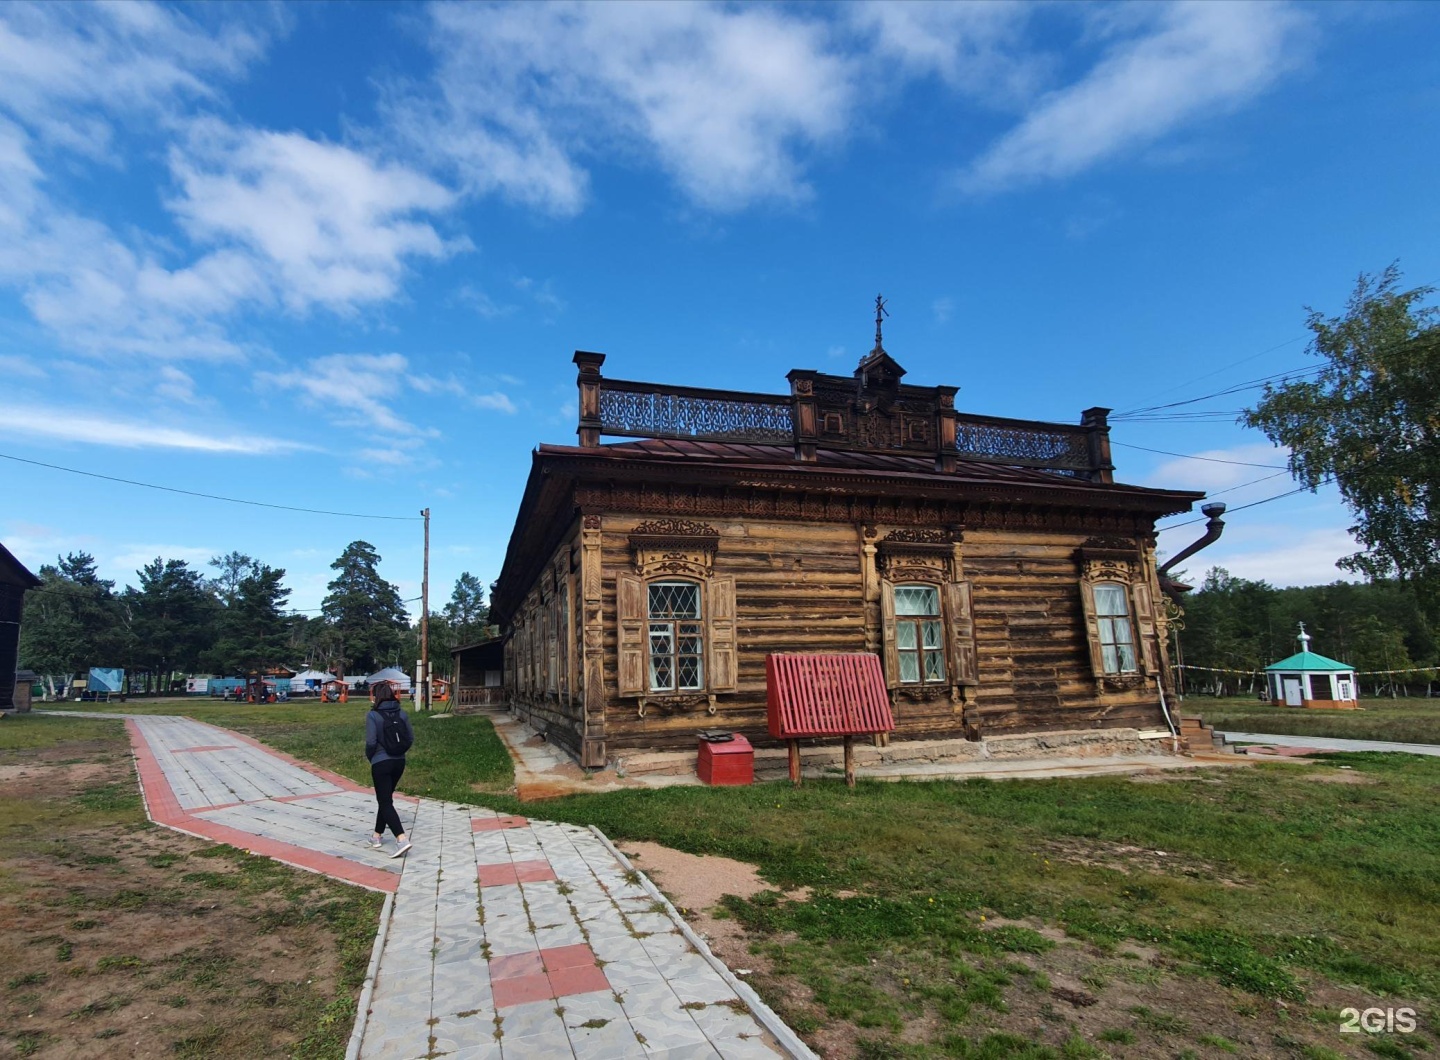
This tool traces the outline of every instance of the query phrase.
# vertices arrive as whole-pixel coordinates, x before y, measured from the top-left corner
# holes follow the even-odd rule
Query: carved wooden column
[[[818,437],[818,424],[814,386],[817,371],[796,369],[788,373],[787,377],[792,387],[792,412],[795,453],[796,458],[803,462],[815,462]]]
[[[1110,483],[1114,481],[1113,474],[1114,468],[1109,437],[1108,416],[1111,410],[1103,407],[1093,407],[1082,411],[1081,426],[1088,430],[1088,442],[1090,470],[1090,480],[1095,482]]]
[[[860,527],[862,593],[863,597],[864,651],[878,653],[881,649],[881,626],[880,603],[881,591],[876,560],[877,548],[875,542],[877,532],[873,524]]]
[[[951,472],[955,470],[957,457],[956,444],[956,415],[954,407],[954,398],[959,388],[939,385],[936,389],[937,395],[937,405],[935,426],[936,446],[936,470],[942,472]]]
[[[583,733],[581,763],[585,768],[601,768],[606,764],[604,671],[603,662],[604,636],[602,599],[602,557],[601,536],[602,518],[599,514],[589,513],[582,516],[580,581],[583,595],[582,678]]]
[[[579,422],[577,430],[580,446],[590,448],[598,447],[602,423],[600,408],[601,367],[606,359],[604,354],[576,350],[572,360],[578,367],[579,411]]]

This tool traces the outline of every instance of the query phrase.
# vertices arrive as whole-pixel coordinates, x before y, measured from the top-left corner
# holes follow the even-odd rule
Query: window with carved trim
[[[942,684],[946,682],[945,645],[938,590],[935,586],[911,584],[894,586],[895,642],[900,684]]]
[[[648,687],[651,692],[704,690],[704,624],[700,586],[692,581],[655,581],[647,585],[648,651]]]
[[[1138,672],[1138,666],[1134,634],[1127,597],[1127,587],[1121,583],[1102,583],[1094,584],[1093,591],[1104,670],[1105,674],[1125,674]]]

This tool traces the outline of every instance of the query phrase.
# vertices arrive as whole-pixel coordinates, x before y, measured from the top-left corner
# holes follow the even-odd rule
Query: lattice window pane
[[[655,691],[674,690],[674,667],[673,658],[668,655],[652,655],[650,662],[650,688]]]
[[[678,659],[679,687],[683,689],[698,689],[703,686],[701,661],[698,657],[681,655]]]
[[[909,622],[899,622],[896,628],[896,638],[897,648],[903,651],[917,649],[917,636],[915,623]]]
[[[1128,617],[1128,609],[1126,603],[1126,594],[1123,586],[1116,584],[1099,584],[1094,587],[1094,596],[1097,617]]]
[[[899,657],[900,679],[902,683],[918,683],[920,679],[920,670],[918,657],[914,652],[902,653]]]
[[[699,586],[692,583],[674,582],[659,582],[650,584],[648,591],[649,617],[654,618],[700,618],[700,609]]]
[[[942,645],[941,623],[936,621],[921,622],[922,642],[923,647],[927,649],[939,649]]]
[[[895,586],[894,593],[895,613],[899,616],[939,616],[938,590],[930,586],[912,586]]]
[[[925,651],[924,656],[925,682],[943,682],[945,678],[945,670],[942,651]]]
[[[650,651],[652,655],[659,654],[667,655],[673,653],[672,628],[669,624],[663,624],[651,623],[650,628]]]

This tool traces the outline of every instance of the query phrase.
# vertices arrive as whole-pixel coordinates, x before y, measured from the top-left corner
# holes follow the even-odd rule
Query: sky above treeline
[[[405,598],[419,596],[422,507],[432,509],[432,606],[465,569],[489,583],[500,567],[535,444],[575,441],[575,348],[607,352],[607,376],[781,393],[791,367],[848,374],[873,342],[873,297],[890,300],[884,343],[914,383],[958,385],[960,411],[1074,422],[1087,406],[1111,406],[1118,481],[1211,491],[1234,508],[1291,490],[1282,452],[1234,420],[1261,392],[1244,384],[1310,366],[1304,306],[1339,314],[1357,276],[1398,260],[1409,285],[1439,280],[1440,6],[1425,4],[907,4],[868,4],[3,4],[0,17],[0,540],[32,567],[81,549],[122,585],[156,555],[195,563],[235,549],[286,570],[295,608],[319,608],[333,559],[357,537],[374,543]],[[1291,586],[1347,578],[1333,563],[1354,549],[1339,498],[1323,489],[1232,512],[1224,539],[1190,564]],[[306,514],[141,488],[59,468],[201,493],[380,518]],[[1176,552],[1200,532],[1194,523],[1161,534],[1161,549]]]

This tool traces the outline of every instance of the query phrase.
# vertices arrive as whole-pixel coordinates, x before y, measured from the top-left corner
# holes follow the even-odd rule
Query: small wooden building
[[[15,692],[18,667],[18,644],[24,605],[24,593],[41,585],[41,581],[0,543],[0,710],[10,710],[16,705]],[[30,701],[28,683],[22,695],[24,706]]]
[[[954,386],[912,386],[879,340],[875,347],[850,376],[791,370],[788,395],[702,389],[605,379],[603,354],[578,352],[579,445],[541,445],[536,452],[490,612],[504,636],[503,695],[518,713],[590,767],[628,751],[691,748],[699,728],[726,727],[767,745],[765,658],[771,652],[876,652],[882,656],[900,740],[1111,727],[1165,729],[1166,640],[1154,552],[1156,519],[1188,510],[1203,495],[1114,483],[1105,408],[1086,409],[1077,426],[957,413]]]
[[[1358,709],[1358,688],[1353,667],[1310,651],[1309,644],[1311,639],[1301,622],[1299,636],[1300,652],[1266,667],[1267,688],[1272,705],[1311,708]]]

